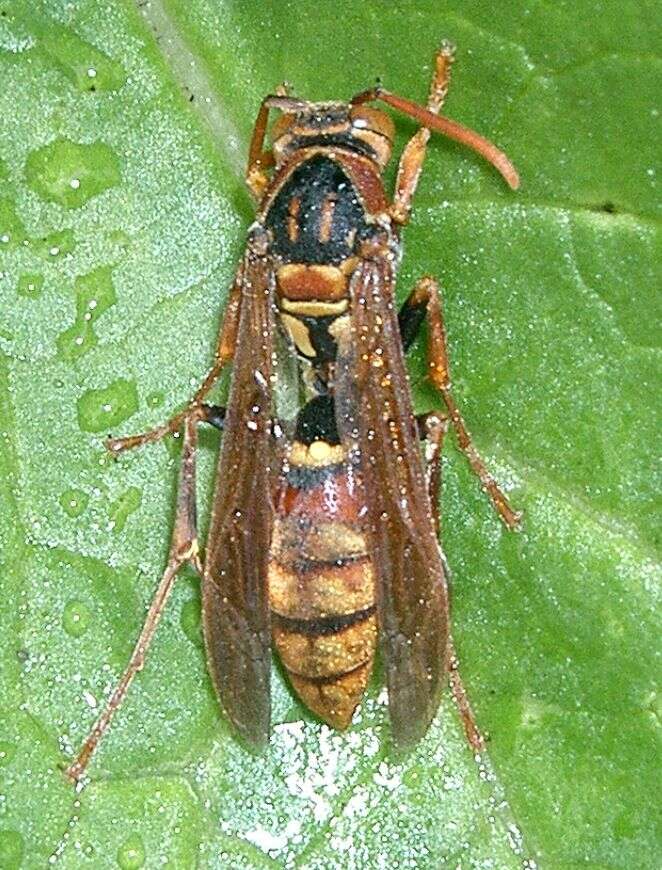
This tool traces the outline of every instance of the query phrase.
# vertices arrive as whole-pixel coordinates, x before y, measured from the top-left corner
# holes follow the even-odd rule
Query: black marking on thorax
[[[323,154],[316,154],[296,168],[275,197],[265,217],[265,224],[272,234],[272,251],[286,263],[321,264],[337,265],[354,253],[355,239],[367,225],[366,214],[355,188],[338,162]],[[333,201],[332,216],[329,227],[324,227],[325,202]],[[296,213],[297,232],[292,232],[293,211]],[[291,204],[293,198],[298,202],[294,209]]]

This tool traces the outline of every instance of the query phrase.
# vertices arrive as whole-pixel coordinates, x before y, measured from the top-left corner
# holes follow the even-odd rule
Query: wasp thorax
[[[278,167],[297,150],[316,146],[344,148],[367,157],[383,169],[390,159],[394,129],[390,117],[381,111],[364,106],[353,106],[342,103],[309,103],[295,113],[286,113],[276,120],[271,131],[272,145],[275,162]]]

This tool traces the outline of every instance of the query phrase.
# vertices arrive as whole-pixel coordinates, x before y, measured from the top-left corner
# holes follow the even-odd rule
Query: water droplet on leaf
[[[16,750],[15,744],[2,740],[0,743],[0,766],[5,766],[9,764],[15,756]]]
[[[137,487],[130,487],[111,507],[109,516],[111,527],[115,532],[121,532],[125,527],[128,517],[140,507],[142,500],[142,493]]]
[[[25,228],[17,214],[14,203],[8,197],[0,197],[0,252],[13,248],[19,245],[27,239]]]
[[[73,362],[97,344],[98,339],[92,325],[103,314],[116,303],[117,299],[111,273],[111,267],[101,267],[85,275],[77,277],[74,286],[76,305],[76,319],[74,324],[57,337],[58,357]]]
[[[44,259],[49,262],[59,259],[71,254],[75,249],[75,241],[73,232],[70,228],[47,235],[39,240],[33,242],[35,252]]]
[[[85,510],[89,501],[88,495],[84,492],[77,489],[72,488],[64,491],[60,496],[59,500],[60,504],[67,515],[73,518],[80,516]]]
[[[121,179],[119,160],[114,151],[106,143],[99,142],[88,144],[76,143],[62,137],[30,153],[26,161],[25,174],[29,187],[46,200],[55,202],[67,208],[80,208],[93,197],[120,183]],[[78,187],[73,187],[70,182],[75,178],[79,183]]]
[[[62,617],[62,625],[67,634],[76,638],[81,637],[89,628],[92,616],[91,610],[83,601],[77,600],[72,600],[66,604]]]
[[[68,29],[49,21],[48,27],[41,28],[39,44],[53,64],[82,92],[109,91],[117,90],[123,86],[127,77],[123,67],[107,55]]]
[[[40,296],[43,288],[44,278],[41,274],[35,273],[25,273],[19,277],[17,292],[19,296],[35,299]]]
[[[88,432],[95,432],[109,431],[132,416],[138,410],[138,396],[135,382],[120,378],[113,382],[105,388],[88,390],[78,399],[77,406],[78,423],[82,430]]]
[[[143,867],[146,859],[144,844],[141,837],[137,834],[133,834],[119,847],[117,854],[117,860],[119,867],[123,870],[138,870]]]

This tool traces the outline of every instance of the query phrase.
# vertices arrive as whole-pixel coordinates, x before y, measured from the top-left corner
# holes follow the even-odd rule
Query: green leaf
[[[660,779],[655,656],[659,639],[654,461],[657,438],[659,203],[655,172],[660,61],[654,46],[657,10],[653,3],[607,0],[599,4],[450,2],[153,0],[140,11],[128,0],[0,0],[0,616],[0,867],[86,867],[450,867],[656,867],[661,849],[653,812]],[[434,50],[443,37],[459,46],[447,112],[504,146],[523,176],[515,195],[479,157],[435,136],[404,243],[400,296],[426,271],[441,277],[457,398],[488,464],[526,515],[519,535],[503,530],[452,444],[444,468],[444,541],[454,578],[454,634],[477,719],[490,738],[488,752],[476,762],[468,750],[449,695],[422,745],[404,761],[392,755],[383,694],[375,683],[348,733],[334,734],[302,709],[275,667],[273,741],[268,753],[254,758],[238,744],[219,710],[206,672],[199,632],[199,582],[188,572],[176,587],[146,664],[89,771],[92,783],[77,796],[59,771],[78,747],[126,662],[167,556],[177,452],[162,444],[110,462],[102,444],[106,432],[129,433],[157,424],[184,403],[209,366],[220,313],[252,212],[241,174],[260,97],[286,78],[304,97],[345,99],[380,78],[393,91],[423,101]],[[201,512],[206,526],[217,437],[206,432],[201,441]],[[423,347],[411,360],[415,400],[422,410],[439,404],[424,378]],[[398,148],[415,127],[397,118]]]

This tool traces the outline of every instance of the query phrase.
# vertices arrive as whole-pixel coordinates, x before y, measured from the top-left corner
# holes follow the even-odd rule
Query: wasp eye
[[[355,130],[369,130],[382,136],[390,142],[392,142],[394,135],[394,127],[390,116],[380,110],[362,105],[352,106],[350,113],[350,118],[352,126]]]
[[[394,128],[390,116],[383,112],[363,105],[351,106],[349,114],[352,127],[352,135],[354,139],[362,141],[370,148],[379,166],[383,168],[389,162],[394,132]]]

